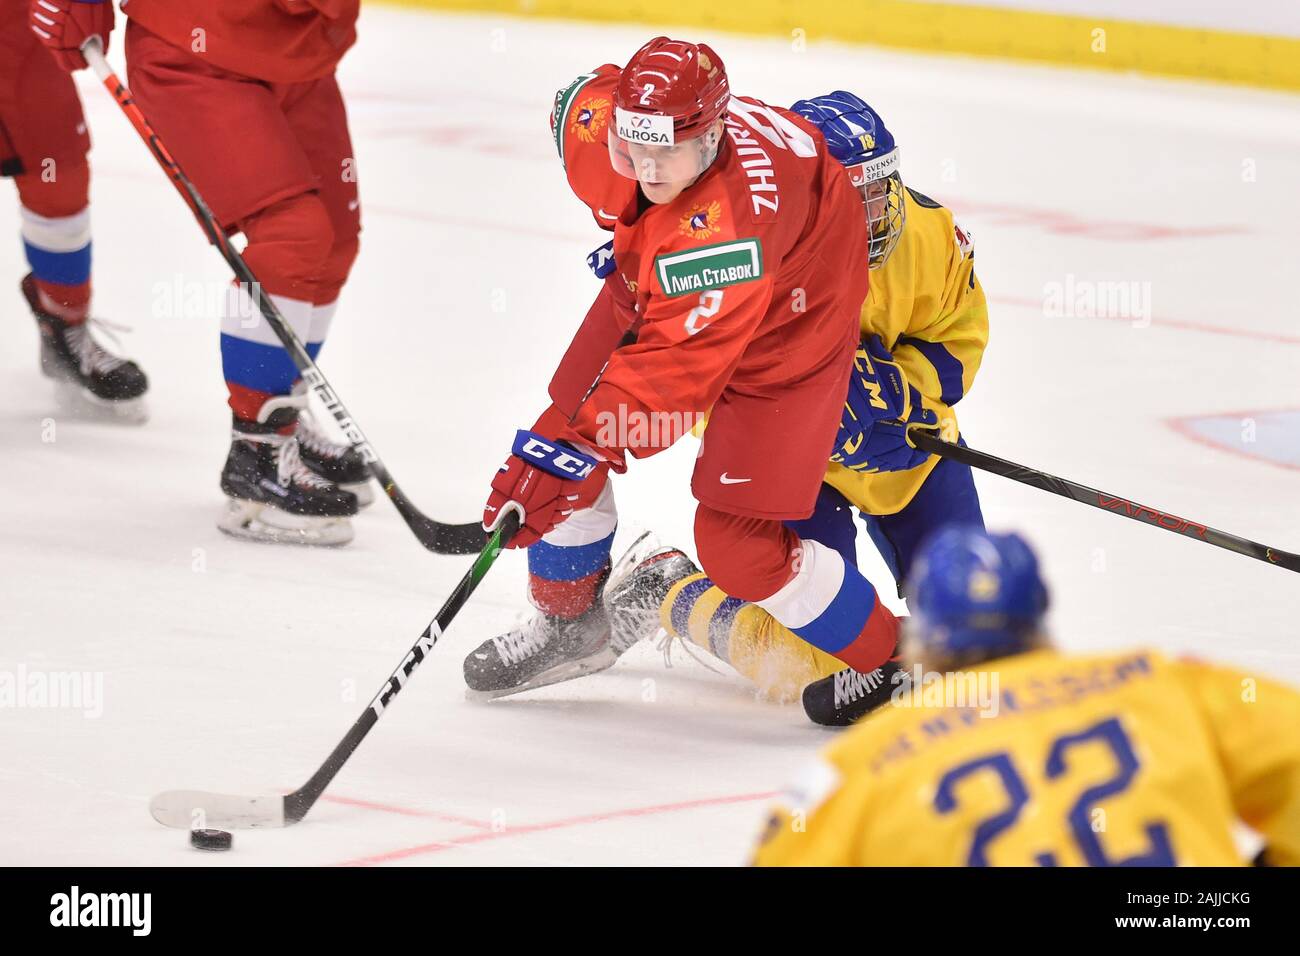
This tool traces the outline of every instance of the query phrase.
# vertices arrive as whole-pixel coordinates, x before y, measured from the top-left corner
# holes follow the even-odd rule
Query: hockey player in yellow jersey
[[[975,274],[973,242],[946,208],[902,184],[897,145],[879,115],[858,96],[840,91],[796,103],[792,109],[817,125],[860,193],[870,229],[870,289],[861,311],[862,336],[838,442],[813,516],[788,524],[802,539],[835,550],[843,561],[856,565],[856,530],[850,507],[859,509],[870,536],[899,583],[907,576],[917,545],[932,531],[947,523],[982,525],[982,513],[968,466],[926,455],[906,442],[906,428],[918,424],[941,430],[946,440],[960,440],[953,407],[972,385],[989,335],[986,299]],[[661,594],[661,624],[669,633],[707,649],[753,681],[764,695],[781,701],[802,694],[809,716],[820,723],[847,724],[888,694],[896,665],[883,661],[880,669],[857,674],[836,658],[802,641],[763,609],[728,597],[679,552],[653,554],[643,569],[627,567],[643,557],[633,553],[616,567],[611,581],[640,578],[643,591]]]
[[[903,627],[902,656],[914,680],[824,751],[775,805],[753,860],[759,865],[1220,866],[1244,864],[1230,831],[1240,819],[1265,839],[1265,860],[1272,865],[1300,864],[1300,696],[1281,684],[1226,667],[1173,659],[1151,650],[1091,655],[1066,654],[1051,648],[1041,626],[1047,599],[1034,554],[1017,535],[991,535],[978,528],[951,527],[930,539],[917,558],[907,590],[913,615]]]

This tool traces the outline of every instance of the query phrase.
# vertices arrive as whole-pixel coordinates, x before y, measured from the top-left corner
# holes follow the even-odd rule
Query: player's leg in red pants
[[[696,512],[695,535],[701,567],[713,584],[732,597],[756,604],[800,638],[863,673],[878,667],[893,655],[897,638],[897,619],[881,604],[873,586],[852,564],[846,563],[836,550],[813,540],[802,541],[780,521],[728,514],[701,504]]]
[[[22,242],[32,276],[37,307],[71,325],[84,323],[89,311],[91,292],[91,245],[89,199],[89,168],[86,158],[90,143],[82,110],[73,79],[55,61],[27,26],[26,4],[0,3],[0,132],[0,175],[12,177],[19,193]]]
[[[360,217],[356,177],[343,102],[333,75],[305,83],[271,84],[228,72],[128,21],[126,40],[129,85],[150,121],[221,222],[232,232],[243,231],[248,241],[243,257],[312,356],[323,345],[336,300],[357,252]],[[220,324],[223,370],[236,423],[253,423],[269,398],[289,394],[298,375],[294,365],[245,289],[234,288],[228,296]]]
[[[808,517],[813,511],[837,430],[852,357],[850,349],[830,347],[821,363],[788,381],[752,389],[728,387],[713,408],[691,485],[699,504],[695,524],[696,546],[702,569],[714,585],[733,598],[756,604],[798,637],[860,671],[870,671],[891,657],[896,643],[897,619],[880,602],[873,585],[832,547],[798,537],[784,522]],[[703,581],[694,590],[699,594],[707,587]]]

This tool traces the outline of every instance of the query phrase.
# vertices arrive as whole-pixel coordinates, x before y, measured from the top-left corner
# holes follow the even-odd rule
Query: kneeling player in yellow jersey
[[[983,866],[1242,865],[1230,828],[1240,819],[1264,836],[1264,861],[1279,866],[1300,864],[1300,694],[1283,685],[1227,668],[1168,658],[1154,651],[1084,655],[1064,654],[1050,647],[1041,630],[1047,599],[1034,554],[1020,537],[954,526],[933,537],[920,552],[907,587],[912,616],[903,626],[903,662],[922,676],[842,736],[778,799],[755,856],[758,865],[960,865]]]
[[[948,440],[960,439],[952,407],[967,392],[979,367],[988,335],[987,301],[975,275],[973,244],[946,208],[902,185],[897,144],[877,113],[857,96],[840,91],[795,103],[792,109],[816,124],[861,194],[870,230],[870,290],[861,310],[861,342],[839,438],[814,515],[788,524],[802,538],[829,546],[856,567],[855,526],[850,505],[859,509],[870,536],[900,584],[907,576],[917,546],[928,534],[946,523],[982,525],[982,514],[969,467],[921,453],[906,442],[906,428],[915,422],[941,429]],[[806,643],[760,607],[728,597],[679,552],[655,554],[643,568],[629,569],[626,564],[641,557],[633,553],[612,576],[611,593],[640,589],[661,596],[662,626],[671,634],[706,648],[756,683],[763,695],[789,700],[802,693],[808,716],[821,723],[848,724],[888,695],[897,666],[881,660],[883,667],[858,674],[837,658]]]

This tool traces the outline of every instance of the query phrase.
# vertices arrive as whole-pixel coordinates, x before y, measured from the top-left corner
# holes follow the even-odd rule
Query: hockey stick
[[[494,531],[477,559],[391,676],[318,769],[301,787],[286,795],[245,796],[186,790],[168,791],[156,795],[150,802],[151,816],[165,826],[179,828],[263,828],[288,826],[302,820],[407,682],[463,606],[519,527],[517,513],[507,513],[500,526]]]
[[[1060,496],[1204,542],[1296,572],[1300,572],[1300,555],[1274,548],[1179,517],[1175,515],[982,452],[942,440],[931,432],[914,427],[908,431],[909,440],[920,450],[955,460],[970,466],[1020,482]]]
[[[364,459],[405,522],[425,548],[435,553],[452,555],[473,554],[483,547],[488,538],[478,523],[446,524],[427,517],[405,496],[353,418],[270,297],[261,293],[261,286],[193,184],[179,167],[134,101],[130,92],[106,62],[98,36],[93,36],[82,48],[83,55],[154,156],[195,216],[211,244],[215,246],[258,306],[263,317],[289,354],[303,381],[317,396],[338,423],[349,443]]]

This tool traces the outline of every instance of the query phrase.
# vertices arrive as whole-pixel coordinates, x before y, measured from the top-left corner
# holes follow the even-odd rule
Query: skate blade
[[[132,399],[112,401],[101,398],[77,384],[61,381],[56,384],[56,414],[91,423],[122,425],[142,425],[148,421],[149,411],[143,396]]]
[[[523,684],[506,689],[490,691],[478,691],[467,688],[465,694],[466,701],[487,701],[515,695],[530,690],[579,678],[603,671],[611,667],[619,657],[607,646],[581,660],[565,662],[539,674]]]
[[[347,483],[338,485],[340,488],[355,495],[357,499],[358,508],[364,508],[373,504],[376,499],[372,482],[368,481],[363,483]]]
[[[292,515],[261,503],[231,498],[217,523],[218,529],[229,535],[246,540],[268,543],[329,547],[340,546],[352,540],[354,531],[348,518],[315,517]]]

